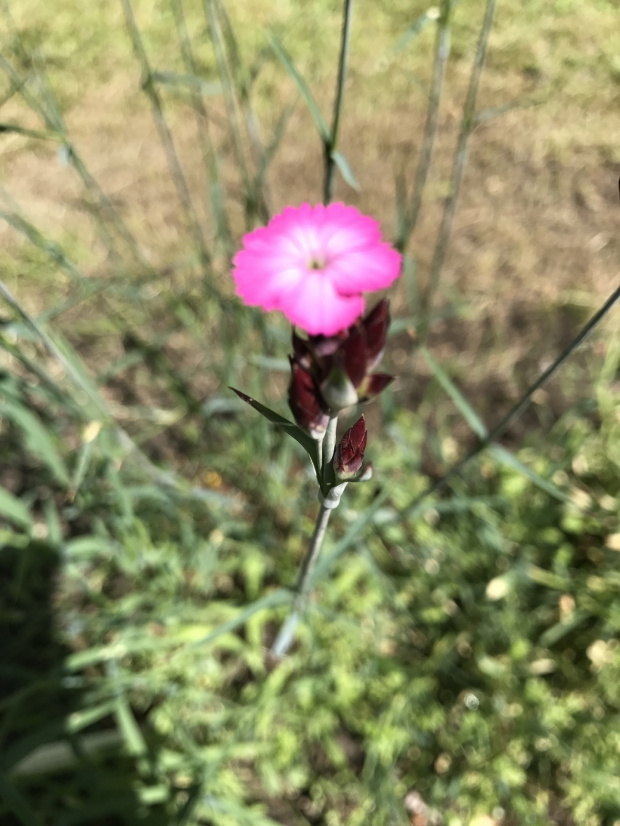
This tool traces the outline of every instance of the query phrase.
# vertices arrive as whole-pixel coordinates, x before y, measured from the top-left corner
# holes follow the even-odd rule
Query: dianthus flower
[[[266,311],[279,310],[294,324],[309,334],[331,336],[348,327],[360,317],[364,309],[362,293],[387,288],[400,274],[401,255],[382,239],[378,222],[360,213],[356,208],[339,203],[313,206],[306,203],[298,207],[286,207],[281,214],[274,216],[267,226],[255,229],[243,238],[243,247],[233,258],[233,276],[238,294],[248,305],[261,307]]]

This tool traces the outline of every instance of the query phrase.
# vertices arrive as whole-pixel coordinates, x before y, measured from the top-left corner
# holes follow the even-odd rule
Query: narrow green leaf
[[[0,414],[10,420],[24,434],[27,449],[48,468],[54,477],[64,486],[69,486],[69,479],[67,471],[53,443],[52,438],[49,433],[34,414],[22,404],[5,396],[4,400],[0,402]]]
[[[53,498],[46,498],[43,504],[43,509],[45,517],[45,521],[47,528],[47,537],[50,544],[56,547],[61,545],[63,537],[63,530],[60,515],[55,502]]]
[[[489,452],[499,461],[503,464],[519,472],[535,484],[539,488],[560,501],[568,502],[572,500],[569,494],[547,479],[541,476],[522,462],[508,450],[499,444],[494,444],[489,448]]]
[[[251,604],[248,608],[239,612],[236,616],[220,625],[203,638],[191,643],[191,647],[208,645],[221,636],[230,632],[244,624],[249,619],[260,611],[290,603],[293,598],[291,592],[283,588],[279,588]]]
[[[5,122],[0,122],[0,133],[14,133],[22,135],[22,136],[45,140],[52,140],[61,141],[63,136],[51,131],[44,131],[27,128],[15,123]]]
[[[345,156],[339,151],[333,151],[331,156],[346,183],[357,192],[360,192],[360,187],[355,177]]]
[[[331,139],[330,132],[318,106],[307,84],[296,68],[291,58],[277,38],[272,33],[268,32],[268,37],[272,48],[279,59],[295,83],[305,101],[312,116],[318,131],[324,143],[329,144]]]
[[[576,609],[567,620],[556,623],[545,631],[540,637],[538,641],[539,645],[545,648],[548,648],[554,645],[590,618],[591,614],[587,611],[582,609]]]
[[[30,530],[33,524],[33,519],[28,509],[21,500],[5,489],[0,488],[0,516],[20,527]]]
[[[483,440],[487,435],[487,429],[483,422],[465,398],[445,372],[425,347],[421,347],[420,351],[425,358],[439,383],[451,398],[473,431]]]
[[[242,392],[231,387],[232,390],[245,402],[255,409],[270,421],[281,428],[301,445],[309,456],[317,473],[319,468],[319,451],[318,442],[300,428],[294,423]]]
[[[488,431],[480,418],[443,370],[432,357],[426,348],[422,347],[421,351],[432,369],[437,380],[452,399],[473,431],[483,440],[488,437]],[[501,463],[521,473],[539,488],[560,501],[570,501],[570,496],[550,481],[542,477],[522,462],[507,449],[498,444],[491,444],[488,451]]]
[[[144,756],[148,750],[145,740],[136,721],[131,708],[125,696],[121,696],[116,699],[115,715],[117,723],[124,740],[128,753],[136,757]]]
[[[410,324],[416,326],[419,316],[421,303],[420,286],[417,271],[416,259],[410,253],[404,253],[402,270],[410,309],[412,316]],[[394,324],[390,326],[393,328]]]
[[[66,718],[66,731],[74,734],[79,732],[83,729],[88,727],[108,716],[115,710],[116,704],[116,700],[107,700],[95,706],[73,712]]]

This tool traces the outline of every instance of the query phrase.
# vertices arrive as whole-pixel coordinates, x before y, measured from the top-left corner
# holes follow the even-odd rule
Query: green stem
[[[329,490],[324,497],[322,490],[318,493],[321,505],[310,544],[300,571],[296,588],[297,594],[292,611],[287,618],[276,638],[271,650],[273,656],[280,659],[287,653],[294,640],[295,632],[305,610],[310,589],[314,567],[319,556],[331,513],[338,505],[347,483],[334,486],[331,465],[335,451],[338,416],[336,412],[330,418],[320,446],[321,454],[321,475],[323,482],[323,490]]]
[[[431,484],[403,508],[398,510],[401,517],[411,517],[423,500],[442,488],[450,478],[459,473],[479,454],[505,434],[511,425],[529,405],[533,396],[549,379],[580,345],[602,320],[620,298],[620,287],[618,287],[553,362],[534,382],[503,418],[487,434],[484,438],[479,440],[469,453],[454,465],[440,478]]]
[[[338,75],[332,125],[329,142],[324,145],[325,157],[325,169],[323,201],[325,205],[330,204],[333,194],[335,163],[333,155],[337,148],[340,120],[343,106],[344,90],[350,38],[350,33],[353,5],[353,0],[345,0],[344,5],[342,33]]]
[[[319,512],[310,544],[299,575],[297,586],[297,593],[293,610],[278,633],[271,650],[273,656],[280,660],[287,653],[293,643],[296,629],[304,613],[310,588],[312,574],[321,549],[332,509],[322,504]]]

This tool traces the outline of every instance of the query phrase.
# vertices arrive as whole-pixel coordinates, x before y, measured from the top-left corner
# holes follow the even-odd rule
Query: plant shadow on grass
[[[154,826],[165,822],[163,814],[142,804],[136,792],[137,769],[132,758],[122,753],[122,739],[103,717],[96,732],[90,727],[88,736],[76,730],[84,692],[81,681],[66,674],[62,665],[69,651],[58,638],[53,607],[55,579],[59,576],[61,560],[58,550],[50,544],[32,539],[26,547],[4,546],[0,554],[0,638],[2,642],[3,675],[0,685],[0,821],[5,826],[52,826],[88,823],[97,826],[144,823]]]

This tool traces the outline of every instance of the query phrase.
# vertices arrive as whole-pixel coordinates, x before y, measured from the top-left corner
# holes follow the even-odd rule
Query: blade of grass
[[[285,589],[280,588],[271,592],[253,603],[230,620],[220,625],[207,635],[199,640],[190,643],[191,647],[208,645],[224,634],[234,630],[244,624],[253,616],[260,611],[288,604],[293,598],[293,593]]]
[[[437,290],[446,255],[460,189],[467,158],[469,139],[476,125],[476,105],[480,80],[485,62],[490,34],[492,28],[497,0],[486,0],[485,13],[480,33],[466,97],[459,135],[455,152],[450,187],[450,193],[445,201],[443,213],[430,271],[428,283],[423,299],[423,314],[420,336],[424,340],[428,333],[430,315],[435,294]]]
[[[396,43],[393,48],[391,54],[395,57],[404,50],[411,40],[424,30],[425,27],[433,21],[437,21],[441,13],[436,6],[432,6],[425,12],[413,21],[402,36]],[[454,10],[460,5],[463,0],[452,0],[452,10]]]
[[[455,475],[459,473],[477,456],[505,434],[511,425],[529,405],[535,392],[541,388],[593,331],[608,313],[620,298],[620,285],[612,293],[599,309],[580,330],[577,334],[555,359],[530,386],[527,390],[508,412],[468,454],[455,464],[440,478],[428,485],[426,489],[412,499],[400,512],[403,517],[410,517],[416,513],[421,503],[429,496],[441,489]]]
[[[142,88],[150,101],[153,114],[162,145],[167,158],[169,169],[176,188],[179,199],[185,211],[196,246],[204,263],[210,265],[211,257],[176,149],[172,135],[165,115],[164,108],[153,78],[153,74],[150,64],[135,17],[131,0],[121,0],[125,16],[126,25],[135,54],[142,70]]]
[[[438,118],[446,67],[450,51],[450,23],[452,8],[452,0],[442,0],[437,20],[432,82],[429,97],[423,141],[410,204],[405,211],[404,224],[396,243],[397,248],[403,252],[416,227],[419,216],[431,161],[438,124]]]
[[[436,378],[442,387],[449,396],[472,430],[481,440],[485,440],[489,435],[485,424],[460,391],[425,347],[421,347],[420,351],[431,368]],[[499,462],[519,472],[543,490],[560,501],[571,501],[568,494],[550,481],[542,477],[524,464],[505,447],[495,444],[490,446],[490,451]]]
[[[231,69],[231,74],[237,93],[256,170],[260,169],[264,161],[265,149],[261,138],[258,120],[253,109],[250,96],[251,86],[247,78],[240,59],[238,44],[225,4],[221,0],[217,0],[217,11],[222,23],[222,28],[230,57]],[[267,184],[263,177],[260,187],[257,173],[252,183],[252,194],[253,200],[259,210],[261,219],[265,222],[269,220],[271,213],[271,198]]]
[[[222,85],[227,116],[228,127],[244,197],[244,208],[246,220],[246,227],[250,229],[253,223],[254,211],[253,196],[245,150],[239,118],[233,78],[228,60],[223,36],[218,18],[214,0],[203,0],[203,9],[205,18],[207,22]]]
[[[197,77],[201,84],[200,86],[191,85],[191,98],[196,120],[196,132],[209,182],[209,200],[216,229],[216,235],[222,242],[228,256],[232,248],[232,243],[228,217],[224,208],[223,186],[218,155],[211,138],[210,121],[203,97],[205,93],[201,80],[198,76],[198,69],[187,27],[182,0],[171,0],[183,62],[191,77]],[[224,93],[221,81],[218,85],[221,93]]]
[[[435,377],[439,383],[452,400],[465,419],[472,430],[481,439],[485,438],[487,434],[487,429],[483,422],[467,401],[460,391],[433,357],[426,347],[422,346],[418,349],[429,365]]]
[[[319,108],[308,86],[303,78],[296,68],[291,58],[275,35],[270,32],[267,33],[272,49],[294,82],[299,92],[306,103],[324,145],[328,145],[331,139],[330,132]]]
[[[210,493],[198,487],[188,486],[187,482],[172,471],[162,471],[156,467],[140,449],[133,440],[116,422],[96,386],[85,371],[79,358],[65,342],[61,345],[52,339],[42,326],[21,306],[4,283],[0,280],[0,294],[14,311],[19,315],[41,340],[52,357],[62,366],[72,383],[83,392],[93,406],[90,412],[86,407],[83,412],[87,421],[99,417],[114,423],[114,432],[119,443],[137,462],[142,469],[152,480],[165,487],[169,487],[190,497],[200,500]]]
[[[152,75],[153,81],[161,85],[175,87],[180,86],[184,86],[205,96],[218,96],[222,94],[222,87],[220,83],[203,81],[196,72],[189,72],[185,74],[181,74],[171,71],[161,71],[153,70]],[[178,0],[173,0],[173,7],[176,13],[179,4]]]
[[[69,479],[66,467],[56,449],[52,438],[50,434],[40,421],[24,403],[24,401],[11,398],[5,392],[4,399],[0,398],[0,416],[12,422],[14,426],[22,431],[26,448],[32,456],[37,458],[49,471],[54,478],[66,489],[69,485]],[[0,384],[0,393],[2,388]]]
[[[53,92],[39,61],[35,78],[42,100],[32,93],[8,60],[0,53],[0,67],[13,83],[20,86],[20,95],[29,107],[43,119],[49,132],[58,136],[66,160],[78,174],[86,189],[98,204],[98,209],[91,213],[96,221],[98,229],[110,254],[118,260],[118,252],[113,238],[105,222],[104,217],[112,224],[128,246],[137,261],[144,267],[149,267],[139,249],[137,242],[120,217],[111,201],[91,174],[81,158],[70,138]],[[19,33],[14,33],[14,40],[18,45],[21,58],[26,65],[35,63],[34,59],[23,46]]]
[[[115,715],[118,727],[125,743],[128,753],[134,757],[143,757],[147,754],[148,750],[146,742],[138,725],[125,695],[117,697],[115,705]]]
[[[17,526],[23,528],[29,532],[33,529],[34,522],[33,518],[27,506],[21,500],[5,489],[0,488],[0,517],[7,520]]]

